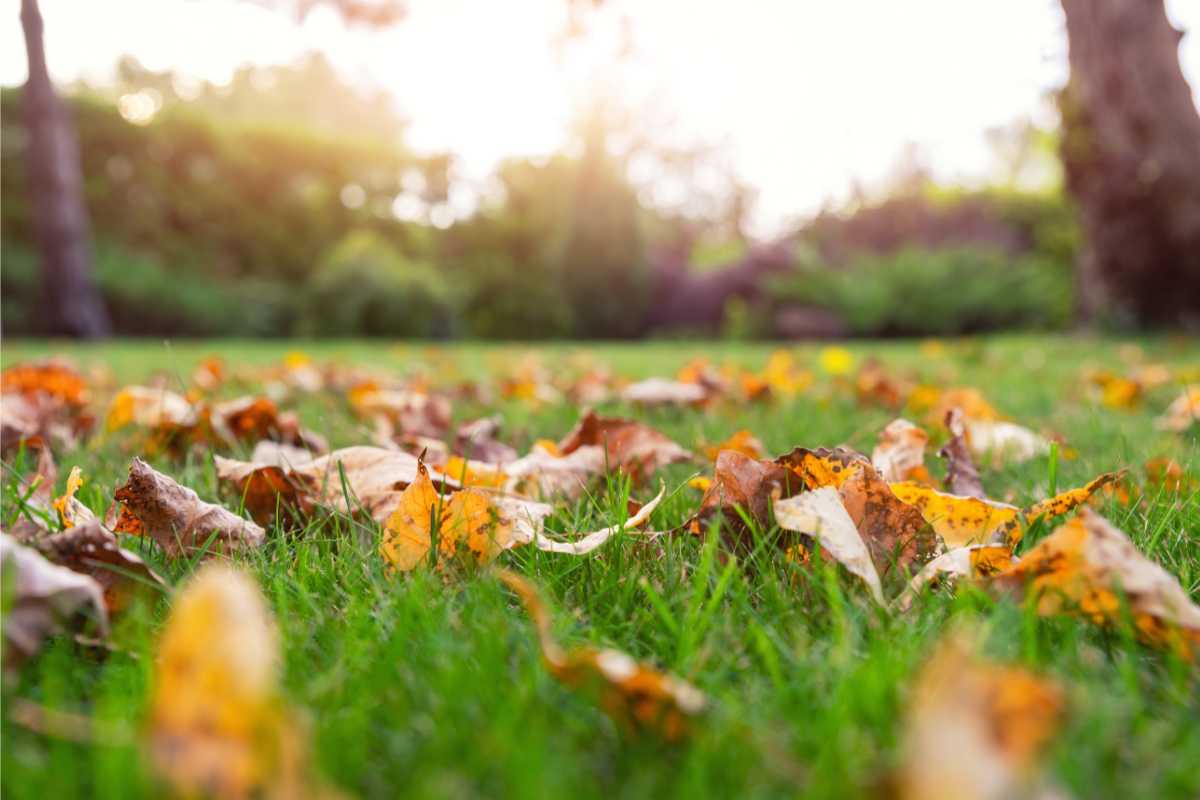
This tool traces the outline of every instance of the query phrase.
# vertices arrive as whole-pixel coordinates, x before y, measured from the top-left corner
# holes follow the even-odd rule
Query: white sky
[[[49,63],[55,78],[103,80],[121,54],[132,54],[153,70],[169,68],[209,80],[226,79],[239,64],[285,62],[312,48],[322,50],[350,76],[388,88],[411,123],[408,142],[419,150],[451,150],[461,157],[464,177],[481,178],[504,156],[544,154],[562,145],[569,121],[597,61],[612,49],[617,16],[629,14],[640,55],[617,79],[622,95],[647,102],[675,120],[674,136],[719,144],[737,175],[759,191],[758,229],[767,233],[792,216],[811,213],[827,200],[844,198],[855,178],[869,185],[886,175],[907,143],[919,144],[939,178],[970,180],[985,175],[992,162],[983,132],[1027,114],[1046,121],[1045,91],[1061,85],[1066,75],[1065,33],[1058,0],[609,0],[599,19],[596,40],[559,61],[550,42],[562,30],[567,0],[411,0],[408,19],[384,33],[347,32],[333,13],[317,11],[300,27],[287,15],[235,0],[42,0]],[[18,18],[19,0],[0,0],[0,83],[15,84],[25,80],[25,55]],[[1200,2],[1167,0],[1176,27],[1197,29],[1180,48],[1185,72],[1200,97]]]

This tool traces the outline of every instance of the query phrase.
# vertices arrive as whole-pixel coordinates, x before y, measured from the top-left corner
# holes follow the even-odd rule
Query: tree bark
[[[1079,295],[1083,314],[1095,313],[1102,301],[1132,313],[1141,323],[1200,325],[1200,118],[1177,56],[1181,33],[1170,25],[1162,0],[1061,0],[1066,15],[1071,76],[1060,100],[1063,122],[1062,156],[1068,189],[1078,207],[1085,240],[1079,272]]]
[[[55,92],[46,64],[43,36],[43,22],[36,0],[22,0],[21,19],[26,44],[29,76],[21,99],[28,138],[27,160],[36,240],[39,253],[42,287],[42,321],[46,333],[90,338],[108,335],[110,331],[109,318],[103,300],[92,279],[92,260],[89,219],[85,203],[78,142],[67,109]]]

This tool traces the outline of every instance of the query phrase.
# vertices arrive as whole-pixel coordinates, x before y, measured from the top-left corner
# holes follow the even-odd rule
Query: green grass
[[[901,756],[903,715],[912,679],[937,640],[958,620],[982,625],[987,655],[1033,667],[1066,686],[1067,722],[1045,756],[1052,781],[1077,797],[1200,797],[1200,684],[1195,667],[1072,618],[1041,619],[970,588],[923,598],[907,616],[882,611],[845,575],[795,566],[767,546],[742,559],[715,559],[713,539],[668,537],[656,558],[621,538],[583,559],[518,549],[499,560],[541,583],[555,608],[556,629],[564,642],[612,645],[685,676],[711,695],[712,708],[689,743],[673,747],[626,737],[592,704],[557,684],[541,667],[529,620],[494,580],[483,577],[445,584],[437,576],[388,577],[375,553],[334,520],[291,543],[275,539],[246,559],[276,613],[283,643],[285,695],[312,720],[316,769],[350,795],[369,797],[845,797],[869,793]],[[1156,432],[1153,421],[1179,387],[1157,389],[1141,409],[1125,412],[1096,406],[1083,391],[1079,372],[1089,365],[1121,368],[1120,342],[1025,336],[955,344],[943,358],[926,358],[913,343],[857,344],[850,349],[937,384],[978,386],[1002,412],[1029,426],[1061,433],[1077,456],[1057,463],[1058,486],[1075,486],[1101,472],[1128,466],[1140,482],[1147,458],[1169,455],[1200,474],[1197,435]],[[17,697],[135,727],[142,720],[153,672],[153,644],[169,605],[165,597],[118,620],[114,638],[126,650],[98,660],[61,637],[5,682],[5,705]],[[792,447],[848,444],[869,453],[878,431],[894,414],[858,405],[822,378],[795,402],[693,411],[637,411],[612,402],[601,409],[640,416],[688,448],[749,427],[774,455]],[[4,717],[2,794],[12,798],[153,796],[161,791],[133,745],[68,743],[27,731]],[[50,352],[67,352],[85,365],[108,365],[122,384],[164,371],[183,385],[199,357],[218,352],[232,365],[275,363],[291,345],[262,343],[120,343],[94,347],[5,342],[3,365]],[[1200,595],[1200,498],[1157,495],[1146,507],[1109,504],[1102,509],[1142,550],[1175,574],[1194,598]],[[549,365],[583,350],[630,377],[669,374],[695,354],[761,367],[770,348],[752,345],[655,343],[619,346],[537,348]],[[82,464],[88,479],[81,499],[102,513],[134,453],[124,436],[60,457],[60,467]],[[558,438],[573,424],[578,410],[567,405],[536,408],[500,402],[505,437],[522,450],[538,437]],[[420,368],[431,349],[355,343],[302,345],[315,359],[361,363],[402,372]],[[1047,458],[983,473],[991,496],[1020,503],[1045,495],[1051,477]],[[305,423],[342,446],[367,440],[338,397],[314,397],[298,405]],[[594,529],[614,522],[619,504],[602,486],[591,498],[555,513],[551,530]],[[669,495],[651,521],[657,530],[677,526],[695,509],[699,495],[682,484],[696,469],[682,464],[664,471]],[[527,348],[468,345],[441,350],[463,376],[485,377],[495,365]],[[237,501],[218,492],[210,456],[152,463],[211,500]],[[1139,341],[1148,358],[1177,366],[1200,366],[1200,348],[1176,340]],[[127,540],[176,585],[188,571],[143,542]],[[457,419],[493,410],[460,403]],[[795,348],[797,356],[815,368],[815,348]]]

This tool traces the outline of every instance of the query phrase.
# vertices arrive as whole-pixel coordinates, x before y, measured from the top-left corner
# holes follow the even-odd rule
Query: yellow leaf
[[[159,772],[180,795],[243,798],[256,797],[313,796],[317,792],[300,776],[304,737],[281,700],[278,688],[279,663],[277,633],[265,602],[255,582],[244,573],[225,565],[211,564],[201,569],[177,596],[159,645],[150,708],[149,743],[153,761]]]
[[[952,495],[912,482],[891,483],[892,492],[902,501],[918,508],[927,522],[949,547],[956,548],[971,544],[984,544],[1013,524],[1021,513],[1018,507],[978,498]]]
[[[71,469],[64,494],[53,500],[52,507],[58,513],[59,519],[64,528],[72,527],[75,523],[74,516],[71,506],[76,494],[83,484],[82,470],[78,465]]]
[[[454,558],[461,543],[483,564],[509,545],[512,537],[511,527],[501,523],[486,494],[470,489],[462,489],[444,500],[438,494],[423,464],[419,464],[417,477],[400,495],[398,506],[385,523],[380,552],[389,565],[401,571],[410,571],[428,558],[436,530],[439,559]]]

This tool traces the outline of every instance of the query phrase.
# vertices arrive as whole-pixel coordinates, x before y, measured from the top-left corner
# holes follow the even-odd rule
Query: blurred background
[[[951,335],[1010,329],[1195,329],[1200,323],[1200,42],[1180,31],[1200,27],[1200,4],[1186,0],[873,1],[485,0],[3,0],[0,5],[2,108],[2,322],[5,335],[603,339],[648,337],[810,338]]]

